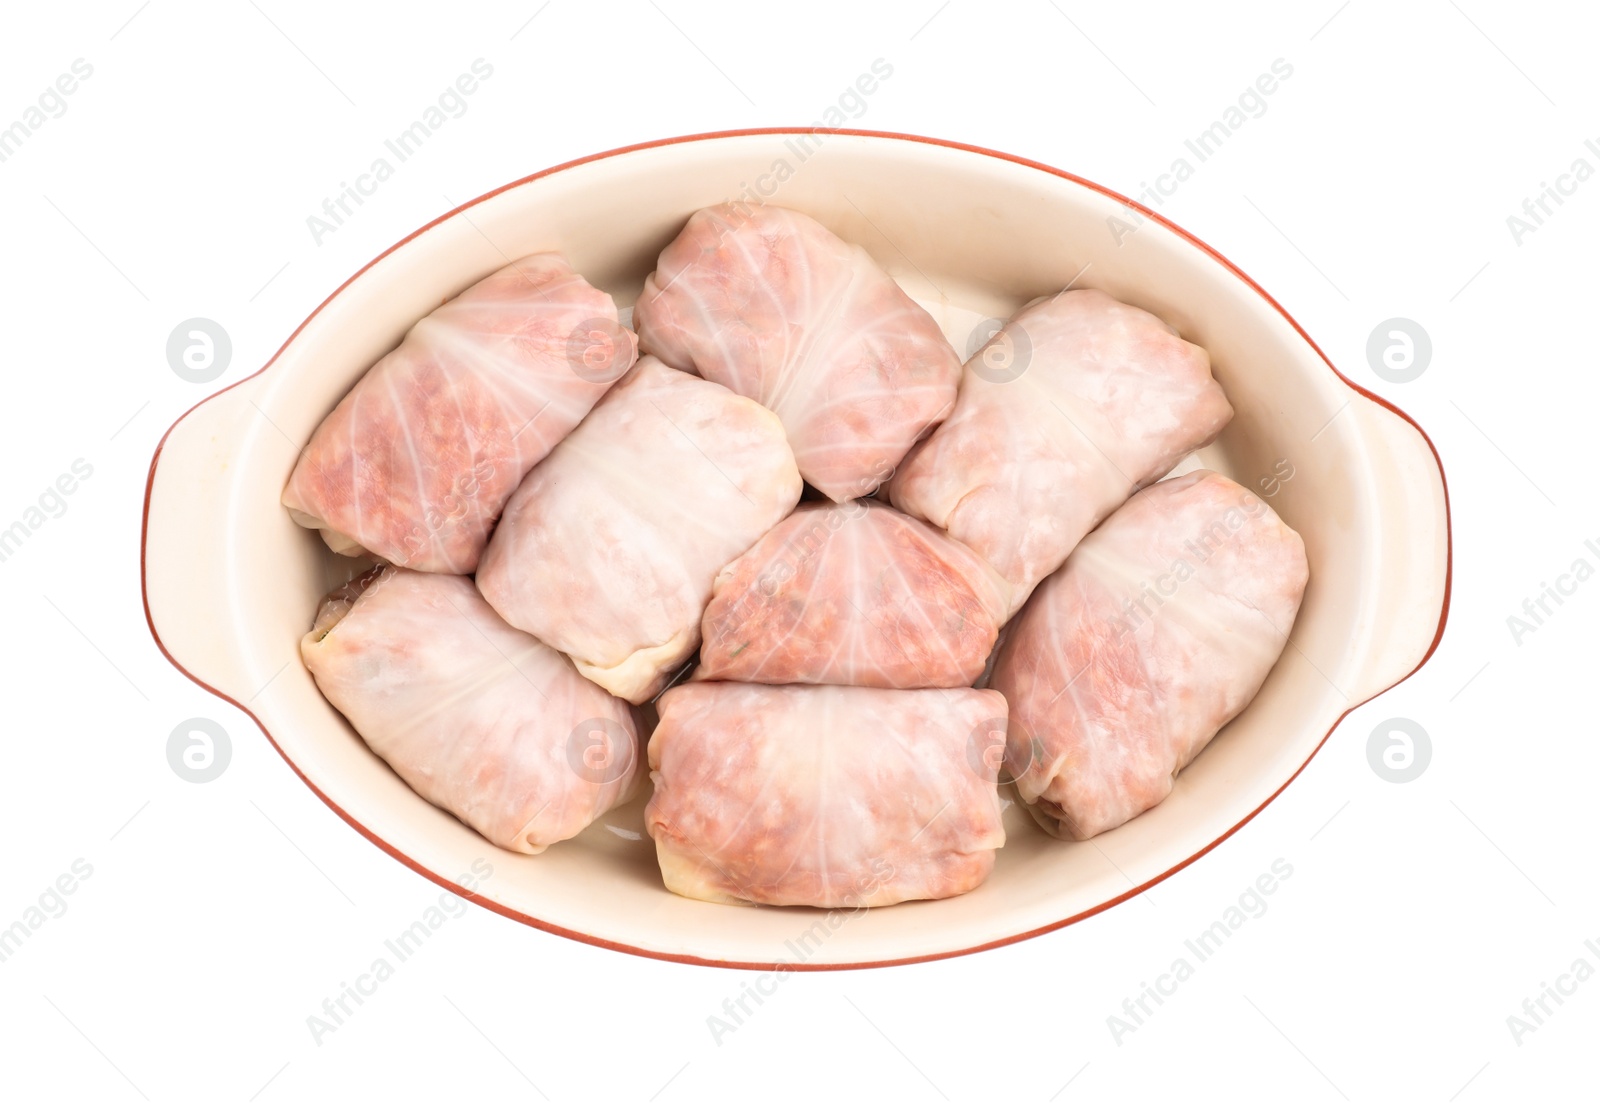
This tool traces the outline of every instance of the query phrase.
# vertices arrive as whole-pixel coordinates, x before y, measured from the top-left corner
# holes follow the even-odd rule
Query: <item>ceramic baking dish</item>
[[[1285,790],[1349,710],[1409,676],[1436,646],[1448,605],[1450,544],[1445,478],[1431,444],[1412,420],[1342,377],[1303,331],[1261,288],[1205,244],[1113,192],[1046,166],[968,146],[900,135],[772,130],[693,136],[613,151],[533,175],[450,212],[382,254],[329,297],[259,372],[196,406],[169,430],[150,465],[142,553],[144,595],[151,629],[164,653],[191,678],[250,714],[300,777],[346,821],[400,861],[446,887],[486,857],[495,871],[472,899],[529,925],[605,946],[675,960],[750,967],[835,968],[910,962],[974,951],[1049,931],[1131,897],[1207,852]],[[1200,460],[1258,491],[1305,538],[1313,577],[1289,646],[1256,699],[1180,777],[1169,800],[1090,843],[1065,843],[1043,835],[1017,806],[1006,811],[1007,841],[990,881],[967,896],[835,916],[805,909],[727,907],[679,898],[664,890],[641,816],[647,794],[537,858],[502,852],[416,795],[374,755],[318,692],[297,651],[321,596],[356,569],[292,520],[278,501],[300,447],[354,381],[436,305],[513,259],[538,250],[561,249],[588,280],[630,305],[659,252],[697,208],[742,197],[801,209],[867,250],[933,313],[962,353],[976,324],[1076,280],[1154,312],[1211,352],[1215,372],[1238,414]]]

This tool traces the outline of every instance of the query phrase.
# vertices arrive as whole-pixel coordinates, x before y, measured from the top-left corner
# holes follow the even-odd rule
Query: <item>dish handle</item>
[[[1421,427],[1391,406],[1361,394],[1352,398],[1351,407],[1373,462],[1375,500],[1377,504],[1376,554],[1385,559],[1372,574],[1378,589],[1368,607],[1370,641],[1354,681],[1352,702],[1366,701],[1405,679],[1427,659],[1443,632],[1450,594],[1451,542],[1447,485],[1437,453]]]
[[[205,399],[175,422],[156,449],[147,482],[141,556],[142,585],[148,624],[159,647],[179,669],[209,690],[239,703],[256,691],[251,666],[234,633],[239,535],[227,519],[238,509],[238,480],[246,465],[239,461],[250,440],[264,428],[273,431],[253,400],[262,383],[258,375]]]

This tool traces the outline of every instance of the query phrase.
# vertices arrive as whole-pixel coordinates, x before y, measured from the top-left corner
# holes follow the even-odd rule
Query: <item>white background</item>
[[[1505,219],[1600,138],[1599,27],[1570,5],[1451,0],[1141,5],[815,2],[799,5],[658,3],[346,6],[290,0],[13,6],[0,44],[0,126],[21,115],[79,57],[94,74],[0,170],[0,315],[5,333],[0,528],[16,519],[79,457],[94,473],[0,571],[6,654],[0,925],[9,924],[80,857],[94,872],[0,971],[0,1088],[10,1098],[249,1100],[447,1097],[676,1100],[760,1096],[922,1099],[1500,1099],[1591,1094],[1600,979],[1585,983],[1518,1045],[1506,1021],[1600,937],[1593,699],[1600,582],[1586,583],[1536,632],[1515,642],[1505,620],[1600,538],[1591,478],[1600,179],[1590,181],[1519,245]],[[435,898],[437,890],[355,834],[296,779],[247,718],[185,680],[154,648],[140,609],[137,554],[142,491],[155,441],[195,401],[255,371],[331,289],[395,240],[458,203],[537,169],[628,143],[713,129],[812,123],[878,57],[894,69],[853,125],[957,139],[1036,159],[1135,194],[1280,57],[1294,76],[1162,210],[1238,263],[1284,304],[1347,374],[1415,415],[1442,451],[1454,506],[1455,594],[1443,646],[1415,678],[1352,714],[1286,794],[1220,848],[1147,894],[1073,927],[1005,949],[918,967],[795,977],[719,1046],[705,1022],[752,975],[644,960],[549,936],[475,908],[453,922],[320,1047],[305,1022]],[[479,56],[495,71],[456,118],[338,231],[315,244],[304,220]],[[1224,948],[1120,1046],[1106,1022],[1279,857],[1295,874]],[[1366,364],[1368,333],[1391,316],[1414,318],[1432,334],[1434,361],[1415,383],[1387,385]],[[212,717],[232,735],[233,763],[215,783],[187,784],[166,764],[167,733],[190,716]],[[164,357],[168,332],[198,314],[232,334],[233,364],[215,384],[182,382]],[[1382,781],[1366,763],[1367,735],[1391,716],[1411,717],[1431,734],[1432,763],[1409,785]]]

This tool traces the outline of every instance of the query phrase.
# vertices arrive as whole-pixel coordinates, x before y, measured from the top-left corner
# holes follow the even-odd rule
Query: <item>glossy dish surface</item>
[[[186,675],[251,715],[295,771],[352,826],[413,869],[495,911],[543,929],[628,952],[722,966],[824,969],[896,964],[966,953],[1040,934],[1104,909],[1169,876],[1219,843],[1285,789],[1348,711],[1408,676],[1431,654],[1445,625],[1451,553],[1446,483],[1433,446],[1413,421],[1345,379],[1267,293],[1205,245],[1121,196],[1052,168],[976,148],[908,136],[839,131],[796,147],[794,130],[693,136],[619,150],[536,174],[447,214],[380,256],[327,299],[262,370],[198,405],[169,429],[152,462],[145,504],[142,575],[148,621],[159,646]],[[297,656],[321,597],[365,567],[332,552],[316,533],[297,526],[278,502],[301,447],[356,380],[433,307],[519,256],[556,249],[627,314],[661,251],[695,210],[740,197],[781,160],[790,168],[769,202],[801,210],[870,254],[938,323],[958,351],[970,350],[973,332],[1074,281],[1150,311],[1206,350],[1236,416],[1197,459],[1261,495],[1304,540],[1313,578],[1286,651],[1251,704],[1198,755],[1160,806],[1084,844],[1049,838],[1013,803],[1003,811],[1006,840],[987,883],[963,897],[852,912],[796,960],[788,945],[828,914],[814,909],[736,908],[678,897],[663,889],[643,817],[650,786],[582,832],[534,857],[503,852],[416,794],[368,748],[321,694]],[[495,870],[469,894],[453,883],[482,858]],[[1133,209],[1145,219],[1131,236],[1108,223]]]

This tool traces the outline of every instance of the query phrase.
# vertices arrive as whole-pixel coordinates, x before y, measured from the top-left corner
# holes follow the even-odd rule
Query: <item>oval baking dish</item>
[[[152,461],[145,499],[142,577],[147,616],[158,645],[186,675],[251,715],[295,771],[345,820],[393,856],[445,887],[484,856],[496,871],[469,899],[544,930],[638,954],[724,966],[830,969],[913,962],[983,949],[1046,932],[1128,899],[1209,851],[1284,790],[1350,710],[1412,673],[1432,652],[1445,625],[1451,551],[1446,483],[1433,446],[1411,419],[1341,376],[1299,326],[1256,284],[1209,247],[1134,202],[1056,169],[974,147],[902,135],[846,131],[764,130],[685,137],[609,152],[533,175],[449,212],[384,253],[327,298],[259,372],[197,405],[166,433]],[[1262,495],[1305,540],[1313,578],[1288,647],[1254,702],[1185,770],[1165,803],[1087,844],[1047,838],[1017,806],[1006,810],[1007,843],[987,884],[961,898],[872,910],[841,920],[810,909],[739,908],[689,901],[664,890],[641,815],[648,792],[537,858],[503,852],[415,794],[368,748],[318,691],[299,658],[299,643],[323,594],[358,570],[293,521],[278,501],[301,446],[355,380],[431,308],[517,257],[554,248],[623,307],[632,303],[658,254],[695,209],[741,197],[800,209],[869,251],[940,323],[959,352],[978,323],[1076,281],[1153,312],[1208,351],[1237,416],[1199,459]]]

